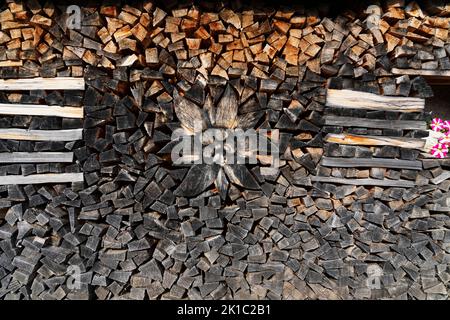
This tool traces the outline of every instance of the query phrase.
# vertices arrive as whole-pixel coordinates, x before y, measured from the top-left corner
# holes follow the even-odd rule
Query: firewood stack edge
[[[148,1],[120,5],[88,4],[81,9],[80,27],[67,23],[78,13],[54,2],[7,0],[0,9],[0,250],[0,299],[424,299],[448,299],[450,272],[450,159],[435,159],[423,156],[429,116],[424,110],[425,99],[433,97],[432,80],[442,83],[450,76],[449,6],[431,3],[420,7],[416,2],[386,1],[357,12],[343,9],[337,15],[298,5],[278,8],[263,4],[250,6],[199,1],[188,5],[169,0],[164,6]],[[261,175],[262,164],[221,167],[214,165],[174,166],[167,154],[172,132],[196,119],[207,119],[208,126],[280,130],[280,168],[275,175]],[[58,78],[82,82],[84,86],[46,86]],[[11,86],[28,78],[31,85]],[[65,181],[50,179],[64,174]]]

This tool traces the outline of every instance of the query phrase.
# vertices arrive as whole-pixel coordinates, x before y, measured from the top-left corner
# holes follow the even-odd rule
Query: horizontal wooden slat
[[[382,180],[374,179],[350,179],[331,177],[316,176],[312,176],[310,181],[317,182],[343,184],[360,186],[365,185],[374,186],[397,187],[403,187],[407,188],[410,187],[414,187],[414,182],[406,180],[390,180],[386,179]]]
[[[377,110],[403,112],[419,112],[423,110],[425,105],[425,101],[424,99],[409,97],[401,97],[385,96],[369,93],[350,90],[344,90],[328,89],[327,92],[326,106],[357,109]]]
[[[4,79],[0,80],[0,90],[85,90],[85,83],[83,78],[65,77],[47,78],[43,78],[40,77],[36,78],[10,79]]]
[[[429,181],[434,184],[439,184],[446,180],[450,179],[450,171],[445,171],[441,173],[441,174],[434,178]]]
[[[35,130],[19,129],[10,128],[6,129],[0,129],[0,139],[20,140],[41,141],[66,141],[81,140],[82,136],[83,129],[54,130]]]
[[[323,117],[325,126],[326,125],[340,126],[347,127],[378,128],[379,129],[391,129],[414,130],[426,130],[427,126],[425,121],[405,120],[392,120],[376,119],[360,118],[352,117],[336,116],[328,115]]]
[[[405,75],[418,76],[422,76],[426,78],[435,79],[446,80],[450,81],[450,70],[437,70],[415,69],[408,69],[392,68],[391,72],[396,75]]]
[[[24,65],[22,60],[6,60],[4,61],[0,61],[0,67],[16,67]]]
[[[414,138],[395,137],[377,136],[370,136],[347,134],[328,134],[325,138],[326,142],[336,143],[348,145],[357,145],[380,146],[393,146],[405,148],[417,149],[422,150],[425,145],[425,140]]]
[[[0,114],[9,115],[20,115],[43,116],[53,116],[57,117],[78,118],[83,118],[83,107],[66,107],[45,105],[23,104],[6,104],[0,103]]]
[[[22,184],[32,184],[55,183],[82,182],[84,178],[82,173],[64,173],[56,174],[50,173],[48,174],[37,174],[25,176],[17,175],[0,176],[0,185],[4,185],[15,184],[15,185]]]
[[[376,158],[342,158],[322,157],[321,164],[322,166],[333,167],[346,167],[344,168],[353,167],[367,167],[390,168],[420,170],[422,169],[422,161],[414,161],[398,159]]]
[[[62,162],[69,163],[73,161],[73,152],[13,152],[9,153],[0,153],[0,163],[49,163]]]
[[[426,208],[431,211],[440,212],[446,212],[450,213],[450,207],[446,206],[444,206],[437,204],[428,204],[430,205],[426,205]]]

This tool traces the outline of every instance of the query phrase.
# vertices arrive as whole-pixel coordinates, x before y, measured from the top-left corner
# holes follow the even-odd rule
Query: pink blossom
[[[445,120],[443,123],[443,128],[445,131],[450,132],[450,122],[449,120]]]
[[[434,118],[431,123],[431,129],[434,131],[438,132],[442,130],[443,128],[444,123],[443,123],[442,119],[438,118]]]
[[[446,157],[449,150],[447,145],[446,144],[438,143],[432,147],[431,152],[432,155],[437,158],[444,158]]]
[[[448,146],[450,146],[450,132],[447,132],[444,137],[439,138],[438,142],[442,144],[444,144]]]

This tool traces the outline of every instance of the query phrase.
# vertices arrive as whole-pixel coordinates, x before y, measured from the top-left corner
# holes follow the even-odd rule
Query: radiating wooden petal
[[[252,189],[260,189],[260,186],[251,173],[250,173],[245,165],[225,165],[224,168],[229,181],[235,184],[245,188]]]
[[[221,168],[218,173],[217,177],[214,183],[215,183],[216,188],[219,190],[219,194],[222,200],[225,200],[227,194],[229,183],[225,174],[222,168]]]
[[[191,167],[179,187],[175,190],[174,194],[177,196],[185,196],[190,197],[198,195],[202,192],[214,182],[217,176],[219,168],[217,165],[198,164]]]
[[[237,124],[238,102],[236,94],[230,85],[228,84],[225,90],[221,99],[218,104],[216,114],[216,126],[226,128],[236,128]]]
[[[182,139],[182,137],[178,137],[178,138],[169,142],[161,148],[158,152],[158,154],[166,154],[171,153],[173,148],[180,143],[181,143]]]
[[[238,116],[237,123],[237,127],[240,128],[245,129],[254,128],[260,118],[264,115],[264,111],[259,111],[255,112],[251,112],[241,115]]]
[[[174,90],[174,106],[175,112],[178,118],[181,123],[182,127],[191,132],[193,132],[203,130],[207,127],[203,115],[203,111],[197,105],[181,96],[179,94],[177,90]],[[195,127],[197,121],[198,130],[197,131]]]
[[[210,122],[213,127],[215,125],[216,111],[215,107],[214,106],[213,100],[209,94],[208,94],[205,101],[204,107],[203,107],[207,114]]]
[[[136,82],[130,89],[133,97],[135,101],[137,106],[140,108],[142,107],[142,99],[144,92],[144,83],[142,82]]]
[[[193,83],[195,84],[185,93],[185,97],[195,103],[199,105],[203,105],[205,102],[205,87],[197,83]]]

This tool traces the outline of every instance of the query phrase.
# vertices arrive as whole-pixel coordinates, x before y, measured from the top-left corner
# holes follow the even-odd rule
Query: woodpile
[[[395,60],[394,61],[395,65],[400,68],[406,68],[432,70],[448,70],[449,66],[449,60],[447,56],[448,44],[447,45],[449,22],[446,17],[432,16],[425,16],[418,4],[414,2],[409,3],[406,7],[402,8],[400,1],[397,4],[390,7],[383,17],[394,20],[389,26],[385,24],[389,35],[388,47],[388,51],[393,51]]]
[[[420,6],[416,3],[391,0],[359,12],[344,10],[334,18],[300,6],[286,8],[233,6],[205,2],[188,6],[175,2],[164,7],[147,0],[121,6],[101,4],[81,7],[81,28],[68,27],[66,7],[49,2],[11,0],[0,8],[0,197],[0,299],[430,299],[448,299],[450,224],[450,160],[422,159],[427,129],[424,99],[433,95],[424,74],[401,70],[434,70],[444,77],[447,63],[449,8],[439,5]],[[214,129],[278,129],[280,133],[280,169],[267,175],[267,158],[258,158],[258,164],[238,165],[200,164],[182,166],[173,164],[169,154],[174,146],[170,135],[179,127],[187,131]]]

